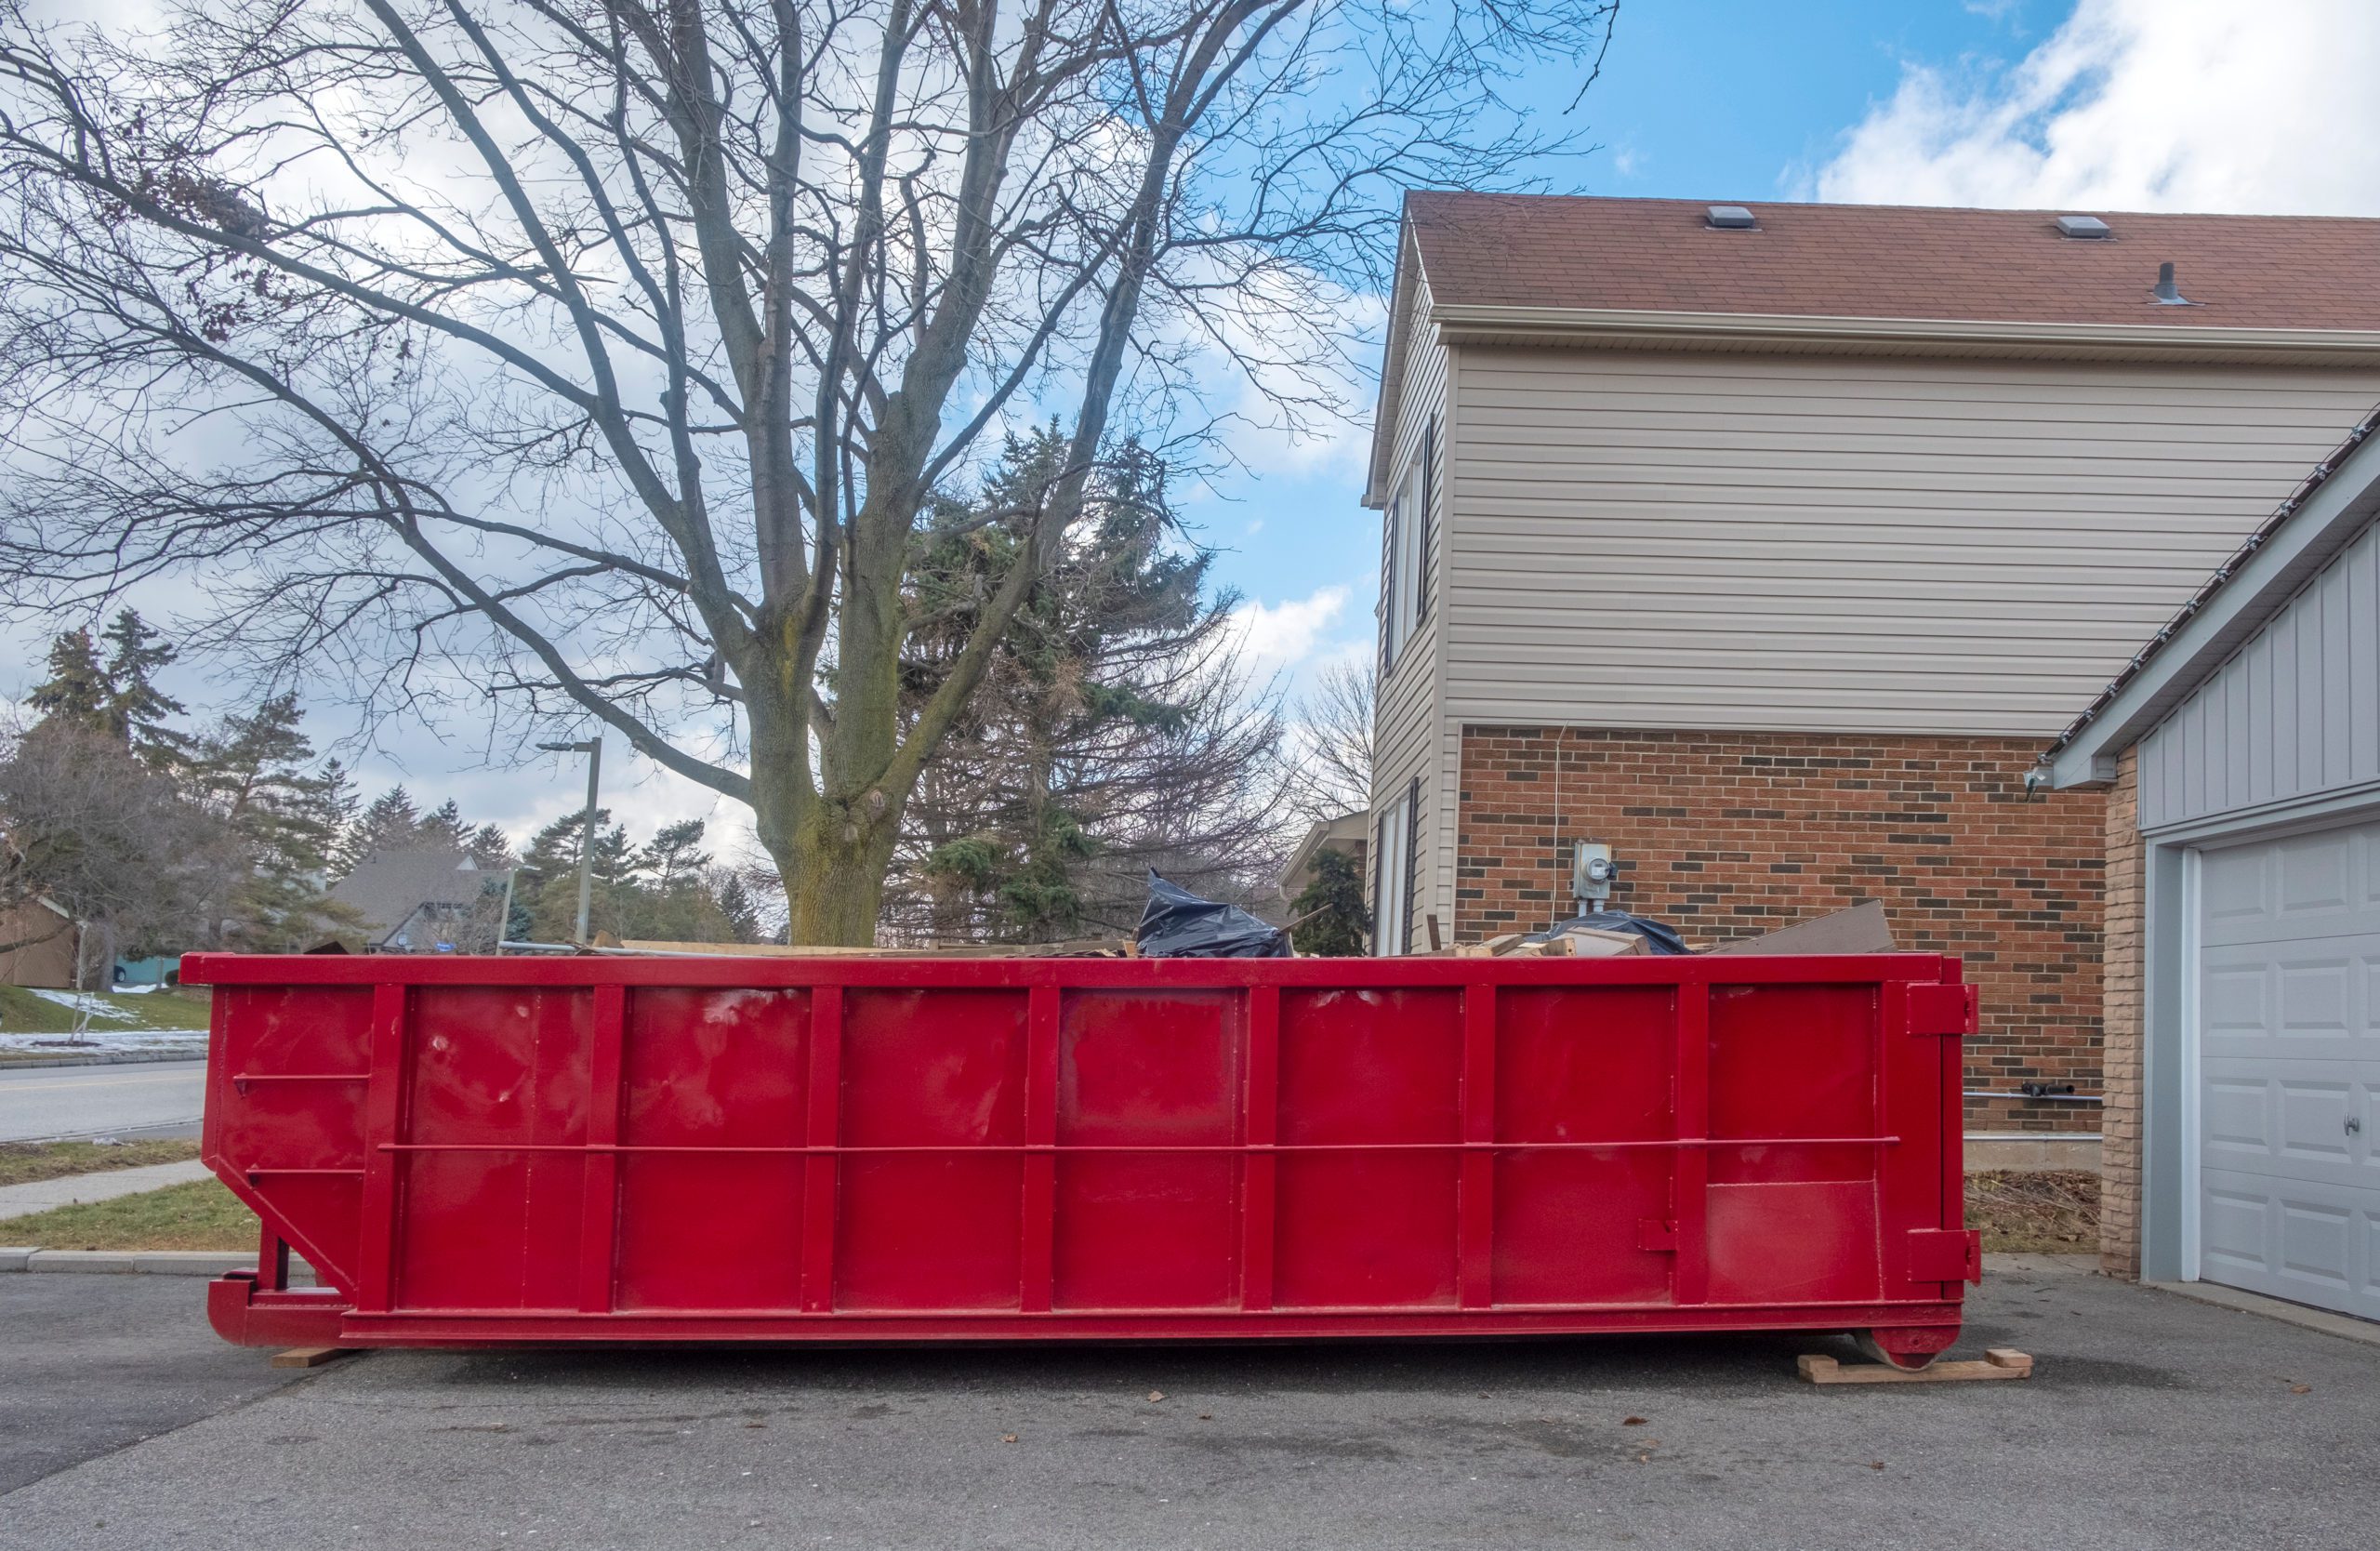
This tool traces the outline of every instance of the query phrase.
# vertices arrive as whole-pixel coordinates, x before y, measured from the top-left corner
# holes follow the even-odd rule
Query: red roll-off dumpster
[[[1977,1013],[1955,960],[1928,956],[1166,961],[1097,959],[264,957],[188,957],[183,978],[215,987],[204,1159],[263,1220],[259,1267],[213,1285],[209,1313],[223,1337],[250,1345],[1273,1338],[1782,1329],[1866,1332],[1895,1360],[1919,1365],[1952,1342],[1979,1246],[1963,1226],[1960,1041]],[[286,1286],[289,1248],[317,1268],[319,1289]]]

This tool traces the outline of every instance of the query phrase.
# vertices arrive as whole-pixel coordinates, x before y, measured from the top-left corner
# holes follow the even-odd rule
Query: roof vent
[[[2056,226],[2063,237],[2081,239],[2103,239],[2109,236],[2111,230],[2104,219],[2091,215],[2065,215],[2056,218]]]
[[[2170,260],[2160,264],[2158,281],[2151,293],[2154,303],[2159,305],[2182,306],[2195,305],[2179,292],[2175,278],[2175,264]]]
[[[1707,217],[1710,227],[1724,230],[1756,230],[1756,224],[1753,215],[1748,208],[1740,205],[1714,205],[1708,207]]]

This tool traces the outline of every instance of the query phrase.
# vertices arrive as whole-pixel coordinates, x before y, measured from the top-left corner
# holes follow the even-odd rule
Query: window
[[[1420,800],[1420,778],[1415,776],[1398,801],[1378,814],[1375,824],[1373,894],[1373,955],[1391,956],[1412,951],[1413,931],[1412,903],[1417,873],[1417,834]]]
[[[1381,605],[1381,669],[1383,676],[1393,667],[1424,614],[1429,545],[1431,534],[1430,486],[1435,465],[1435,419],[1434,416],[1421,450],[1399,478],[1385,517]]]

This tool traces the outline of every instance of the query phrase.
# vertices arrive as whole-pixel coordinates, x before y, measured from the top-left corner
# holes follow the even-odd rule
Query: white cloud
[[[2380,7],[2370,0],[2082,0],[2067,21],[2013,67],[1967,65],[1963,73],[1911,63],[1891,99],[1876,105],[1802,191],[1826,201],[2342,215],[2380,215],[2380,104],[2370,86],[2380,75]]]
[[[1254,601],[1244,604],[1233,615],[1234,627],[1240,636],[1250,667],[1258,676],[1304,663],[1344,613],[1352,590],[1343,584],[1326,585],[1305,597],[1271,604]]]

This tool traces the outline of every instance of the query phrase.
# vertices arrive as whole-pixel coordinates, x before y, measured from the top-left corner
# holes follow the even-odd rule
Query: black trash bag
[[[1137,935],[1138,950],[1142,957],[1161,958],[1194,957],[1245,958],[1293,957],[1286,931],[1270,925],[1239,907],[1205,900],[1167,881],[1151,869],[1148,880],[1149,896]]]
[[[1619,910],[1606,910],[1581,915],[1525,937],[1525,942],[1546,942],[1574,928],[1633,934],[1646,939],[1647,952],[1653,955],[1687,955],[1690,951],[1676,930],[1668,924]]]

